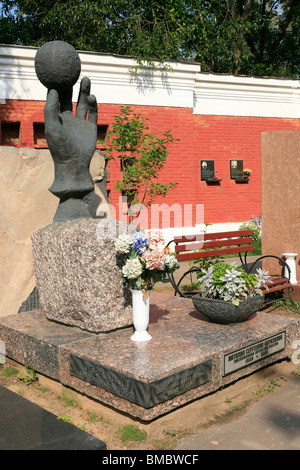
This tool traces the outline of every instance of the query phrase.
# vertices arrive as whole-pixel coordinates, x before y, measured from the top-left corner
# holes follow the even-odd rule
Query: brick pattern
[[[163,183],[178,182],[178,187],[164,198],[157,199],[157,204],[192,204],[193,217],[192,224],[197,223],[196,204],[204,204],[204,215],[206,223],[237,222],[248,220],[253,215],[259,215],[261,211],[261,132],[300,129],[300,119],[219,116],[205,115],[194,115],[190,108],[182,108],[147,106],[131,106],[132,110],[147,118],[150,130],[160,136],[169,129],[178,140],[169,146],[169,155],[165,166],[159,175]],[[26,147],[35,147],[42,148],[47,146],[41,134],[34,133],[34,123],[44,123],[44,101],[8,100],[0,106],[0,122],[20,122],[20,145]],[[253,170],[249,183],[241,185],[230,179],[229,163],[231,159],[242,159],[245,167]],[[214,160],[218,177],[222,180],[219,185],[209,185],[200,179],[200,160]],[[120,106],[111,104],[99,104],[98,126],[111,126],[115,115],[120,112]],[[112,160],[109,165],[110,176],[108,186],[110,201],[114,206],[118,207],[119,194],[114,189],[115,182],[120,176],[119,166]],[[171,213],[170,226],[184,226],[183,214],[173,218]],[[0,144],[5,145],[7,136],[0,136]],[[102,143],[99,148],[105,150]],[[40,131],[42,126],[36,126]]]

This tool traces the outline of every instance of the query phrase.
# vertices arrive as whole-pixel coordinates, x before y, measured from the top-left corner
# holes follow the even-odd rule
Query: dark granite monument
[[[93,182],[89,171],[90,163],[96,149],[97,133],[97,119],[98,113],[96,97],[90,94],[90,79],[85,77],[81,80],[80,89],[75,116],[72,111],[72,102],[73,86],[78,80],[81,70],[80,58],[73,46],[62,41],[47,42],[38,50],[35,60],[35,67],[37,75],[42,84],[48,89],[47,100],[44,111],[45,121],[45,135],[54,162],[55,178],[53,183],[49,190],[60,199],[59,205],[54,217],[54,221],[66,220],[91,217],[83,198],[94,190]]]

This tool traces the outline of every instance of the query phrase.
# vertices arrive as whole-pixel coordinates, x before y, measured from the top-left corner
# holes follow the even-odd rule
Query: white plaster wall
[[[251,116],[289,118],[300,118],[300,80],[266,78],[260,78],[202,73],[199,64],[179,62],[167,62],[173,71],[167,73],[158,63],[156,71],[148,70],[134,72],[136,62],[131,58],[99,53],[79,52],[82,65],[81,77],[87,75],[92,81],[92,93],[96,95],[98,103],[131,104],[178,107],[189,107],[196,114],[239,116]],[[19,46],[10,46],[2,45],[0,49],[0,101],[7,99],[46,100],[46,90],[36,77],[34,66],[34,59],[38,48]],[[74,89],[73,98],[76,102],[79,87],[79,80]]]
[[[217,75],[198,73],[195,86],[195,93],[194,114],[200,114],[242,116],[292,118],[300,118],[300,80],[295,80],[268,78],[260,78],[225,75]]]
[[[81,72],[78,82],[74,87],[73,100],[77,101],[80,80],[84,76],[88,76],[91,80],[92,86],[91,91],[96,97],[98,102],[117,104],[134,104],[160,106],[193,107],[194,97],[193,93],[195,85],[196,74],[200,69],[200,65],[176,62],[169,64],[173,68],[173,73],[166,73],[164,69],[158,65],[156,71],[145,70],[135,73],[136,62],[130,58],[104,54],[79,52],[81,63]],[[34,62],[37,48],[14,46],[0,46],[0,99],[45,100],[47,91],[39,81],[35,73]]]

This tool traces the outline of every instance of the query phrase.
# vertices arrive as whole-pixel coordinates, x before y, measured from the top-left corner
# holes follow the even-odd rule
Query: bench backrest
[[[242,253],[248,252],[254,250],[251,230],[238,230],[240,231],[235,231],[206,234],[179,236],[174,237],[175,249],[177,260],[181,261],[218,256],[229,254]]]

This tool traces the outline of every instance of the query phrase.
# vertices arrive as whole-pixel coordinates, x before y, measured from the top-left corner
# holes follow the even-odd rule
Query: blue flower
[[[136,250],[136,252],[140,255],[144,253],[148,247],[149,243],[149,241],[148,237],[144,236],[139,232],[135,232],[133,239],[134,238],[132,245],[131,244],[132,249]]]

